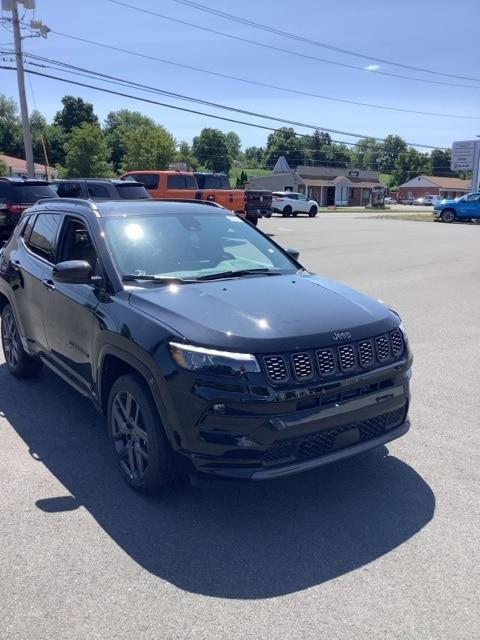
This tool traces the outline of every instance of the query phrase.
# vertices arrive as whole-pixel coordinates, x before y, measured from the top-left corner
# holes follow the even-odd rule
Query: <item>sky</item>
[[[480,80],[476,83],[393,67],[378,60],[383,59],[451,74],[480,78],[478,63],[478,0],[464,0],[460,4],[445,0],[344,0],[335,3],[316,0],[244,0],[240,2],[213,0],[196,0],[210,7],[313,40],[364,54],[356,57],[261,31],[169,0],[123,0],[129,4],[200,26],[304,54],[356,66],[358,70],[267,49],[150,15],[104,0],[36,0],[35,17],[52,29],[47,38],[25,39],[25,51],[151,86],[260,113],[326,128],[347,131],[380,138],[394,132],[410,142],[448,148],[454,140],[473,139],[480,131]],[[111,110],[125,108],[141,111],[169,129],[178,141],[190,141],[205,125],[239,133],[244,147],[265,144],[268,131],[225,122],[61,83],[50,79],[30,76],[27,80],[27,94],[30,110],[36,106],[50,121],[59,108],[62,95],[71,94],[92,102],[101,122]],[[473,116],[477,119],[428,116],[340,103],[239,82],[75,41],[58,35],[56,31],[184,64],[298,91],[404,109]],[[0,70],[0,92],[17,99],[16,75],[13,71]],[[381,75],[379,71],[410,76],[420,79],[471,85],[469,89]],[[130,93],[180,106],[194,107],[182,101],[130,90]],[[272,127],[283,125],[250,116],[231,116]],[[0,28],[0,44],[3,50],[11,40],[11,33]],[[196,107],[211,114],[230,115],[224,111],[208,107]],[[336,139],[355,142],[355,138],[331,134]],[[309,134],[312,130],[298,126],[296,131]],[[31,20],[33,12],[27,11],[24,19]],[[60,74],[46,68],[45,73]]]

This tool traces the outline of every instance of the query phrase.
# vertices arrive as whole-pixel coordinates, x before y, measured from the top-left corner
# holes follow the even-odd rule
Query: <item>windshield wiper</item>
[[[185,279],[180,277],[172,276],[141,275],[130,274],[122,275],[122,282],[132,282],[137,280],[144,281],[150,281],[163,284],[174,284],[193,283],[197,281],[193,279]]]
[[[282,271],[272,270],[266,267],[264,268],[259,268],[245,269],[234,271],[233,270],[229,271],[221,272],[200,276],[196,279],[201,281],[244,276],[254,274],[262,274],[271,276],[276,275],[282,275]]]

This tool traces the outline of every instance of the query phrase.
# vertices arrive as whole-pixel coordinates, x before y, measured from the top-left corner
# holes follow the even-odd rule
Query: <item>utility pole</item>
[[[17,0],[14,0],[11,7],[16,60],[16,66],[21,116],[22,121],[24,144],[27,172],[27,177],[34,177],[35,173],[34,166],[32,142],[25,88],[24,70],[20,27],[17,4]]]

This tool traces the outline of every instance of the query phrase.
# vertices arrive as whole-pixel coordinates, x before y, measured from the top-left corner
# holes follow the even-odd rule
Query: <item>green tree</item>
[[[210,128],[204,128],[198,136],[193,139],[192,150],[199,163],[207,168],[216,172],[222,172],[229,173],[231,166],[231,160],[225,134],[221,130]]]
[[[51,124],[46,127],[44,136],[49,164],[56,167],[65,164],[65,157],[66,153],[65,149],[65,145],[68,136],[63,128],[58,125]]]
[[[0,93],[0,148],[4,154],[13,156],[24,157],[23,138],[21,122],[19,116],[16,102]]]
[[[34,161],[41,164],[44,164],[45,160],[42,142],[42,138],[45,139],[45,133],[48,125],[46,119],[38,110],[34,110],[30,115],[29,122],[30,120],[30,128],[31,132]]]
[[[240,154],[241,148],[241,140],[239,136],[234,132],[230,130],[225,136],[227,146],[230,158],[233,159],[238,159]]]
[[[110,151],[104,135],[98,124],[88,123],[83,123],[73,129],[65,145],[66,154],[65,163],[65,177],[107,177],[112,175],[112,167],[108,159],[110,156]]]
[[[304,137],[304,147],[307,152],[308,161],[315,165],[320,165],[325,163],[329,156],[329,148],[332,143],[331,138],[329,134],[316,129],[312,135]]]
[[[455,172],[450,169],[451,162],[451,149],[446,150],[434,149],[431,153],[431,175],[436,176],[443,176],[456,177],[459,175]]]
[[[376,170],[378,166],[378,161],[380,152],[378,143],[374,138],[368,137],[359,140],[351,153],[352,153],[352,163],[355,168],[366,170]]]
[[[352,159],[352,153],[350,149],[344,144],[338,143],[332,143],[329,145],[325,145],[323,148],[323,152],[327,161],[329,166],[342,167],[346,167],[351,165]]]
[[[400,136],[394,135],[388,135],[385,139],[379,146],[379,160],[378,167],[381,172],[390,172],[395,166],[396,159],[399,157],[400,153],[407,151],[407,143]]]
[[[395,167],[390,179],[389,188],[397,187],[417,175],[426,174],[430,174],[431,170],[431,156],[427,153],[422,153],[413,147],[409,147],[405,151],[401,151],[395,161]]]
[[[122,127],[123,144],[125,151],[122,164],[123,171],[143,169],[147,170],[164,169],[168,167],[168,163],[174,159],[176,146],[175,140],[171,134],[163,127],[159,125],[142,125],[136,128],[126,127]]]
[[[5,162],[0,158],[0,176],[5,176],[9,175],[9,168]]]
[[[196,170],[198,165],[197,160],[193,154],[190,145],[186,141],[182,141],[179,145],[176,153],[174,157],[175,161],[187,163],[186,164],[194,170]]]
[[[124,142],[125,128],[129,128],[134,129],[141,126],[156,127],[155,122],[150,118],[137,111],[133,111],[126,109],[109,112],[107,116],[104,125],[104,129],[108,143],[111,149],[111,159],[114,169],[118,172],[121,168],[125,152]]]
[[[240,175],[236,180],[236,188],[245,188],[245,184],[248,182],[248,176],[246,172],[247,171],[242,170]]]
[[[304,163],[305,159],[304,145],[301,139],[295,132],[293,128],[282,127],[269,135],[267,139],[264,161],[266,167],[272,169],[280,156],[284,156],[291,168],[295,167],[300,164]]]
[[[65,131],[69,133],[76,127],[77,127],[83,123],[94,124],[98,125],[98,119],[94,112],[92,104],[83,100],[82,98],[76,98],[73,96],[64,96],[61,101],[63,106],[61,110],[57,112],[54,118],[54,124],[61,126]]]
[[[265,152],[265,149],[262,147],[253,146],[246,149],[244,153],[245,157],[245,165],[250,168],[259,168],[263,166],[263,160]]]

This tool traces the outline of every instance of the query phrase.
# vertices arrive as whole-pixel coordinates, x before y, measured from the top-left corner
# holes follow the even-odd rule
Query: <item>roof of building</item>
[[[26,172],[26,160],[24,159],[18,158],[11,156],[0,154],[0,160],[2,160],[10,167],[15,171],[21,171]],[[35,171],[45,173],[45,166],[42,164],[34,163]],[[49,168],[52,169],[52,167]]]
[[[421,176],[442,188],[449,189],[464,189],[468,190],[471,186],[471,180],[466,180],[459,178],[454,177],[432,176],[425,176]]]
[[[423,175],[419,175],[400,185],[400,187],[407,186],[415,186],[414,181],[421,178],[442,189],[453,190],[460,190],[468,191],[471,187],[471,180],[464,180],[460,178],[454,177],[433,176]]]

